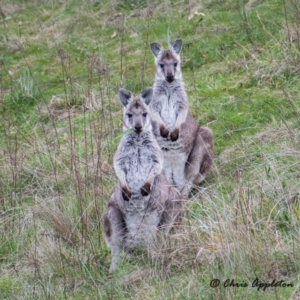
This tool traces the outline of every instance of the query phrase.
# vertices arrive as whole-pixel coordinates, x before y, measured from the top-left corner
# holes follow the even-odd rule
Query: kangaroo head
[[[120,100],[124,107],[123,112],[123,130],[132,129],[135,133],[139,134],[146,131],[151,130],[151,123],[148,106],[152,99],[153,90],[150,86],[142,92],[139,98],[134,98],[131,92],[125,89],[121,88],[118,93]]]
[[[177,79],[181,79],[180,57],[180,53],[182,48],[182,40],[175,40],[171,45],[169,50],[165,50],[160,44],[156,43],[150,43],[151,50],[155,57],[156,69],[156,78],[161,80],[165,80],[170,83]]]

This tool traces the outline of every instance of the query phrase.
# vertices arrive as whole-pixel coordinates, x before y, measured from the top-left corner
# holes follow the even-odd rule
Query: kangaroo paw
[[[169,133],[168,129],[164,126],[161,126],[160,129],[160,133],[162,137],[167,138],[169,134]]]
[[[173,142],[177,140],[179,136],[179,129],[175,128],[171,134],[171,137],[170,135],[172,142],[173,140]]]
[[[149,194],[151,190],[151,184],[147,182],[146,182],[142,188],[141,187],[141,192],[142,196],[146,196],[149,195]]]
[[[125,201],[129,201],[131,197],[131,193],[129,189],[126,187],[122,187],[122,196]]]

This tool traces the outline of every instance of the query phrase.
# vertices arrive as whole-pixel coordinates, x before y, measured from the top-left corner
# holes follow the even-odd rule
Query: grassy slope
[[[299,124],[299,37],[297,10],[290,1],[256,1],[249,7],[240,1],[202,1],[200,5],[190,1],[121,1],[100,3],[91,1],[36,1],[32,3],[4,0],[0,6],[3,12],[0,36],[1,83],[0,116],[0,231],[0,299],[154,299],[293,299],[299,296],[299,220],[300,216],[299,193]],[[216,149],[215,166],[200,194],[195,193],[185,205],[185,218],[182,232],[148,253],[124,259],[122,266],[114,275],[108,275],[110,254],[103,237],[102,216],[116,180],[111,163],[121,132],[122,114],[116,91],[122,86],[137,94],[145,87],[152,85],[154,76],[153,59],[149,47],[151,40],[165,44],[177,38],[184,40],[182,56],[184,76],[192,113],[201,125],[207,125],[214,130]],[[274,279],[294,283],[294,288],[268,288],[264,291],[250,286],[256,277],[262,282],[270,282]],[[228,278],[249,286],[241,288],[211,288],[209,284],[212,278],[219,278],[222,283]],[[202,12],[206,16],[196,15],[189,21],[188,16],[195,11]]]

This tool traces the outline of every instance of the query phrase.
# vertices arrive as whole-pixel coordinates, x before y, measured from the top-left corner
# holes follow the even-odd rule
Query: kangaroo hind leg
[[[213,157],[214,157],[213,153],[214,145],[213,134],[211,130],[207,127],[200,127],[199,129],[199,133],[198,135],[200,140],[202,151],[202,158],[200,162],[199,174],[198,175],[196,179],[195,177],[195,183],[199,184],[200,182],[204,180],[207,174],[211,171],[213,163]]]
[[[108,244],[111,249],[112,255],[112,260],[110,268],[110,272],[114,271],[116,268],[120,258],[120,248],[122,248],[125,231],[125,224],[121,213],[117,207],[113,203],[109,203],[108,207],[104,215],[104,225],[105,237]]]
[[[213,162],[213,146],[214,148],[213,139],[213,133],[209,128],[205,127],[200,127],[197,134],[194,144],[187,161],[185,166],[186,184],[186,189],[185,193],[188,194],[194,184],[197,185],[202,182],[205,178],[207,174],[211,170]]]

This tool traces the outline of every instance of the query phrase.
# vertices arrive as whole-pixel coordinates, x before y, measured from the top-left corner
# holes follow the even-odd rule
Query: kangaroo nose
[[[136,132],[138,133],[141,132],[142,128],[142,126],[140,125],[135,125],[135,127],[134,127]]]
[[[168,82],[172,82],[174,80],[174,76],[172,75],[167,75],[167,77],[166,78]]]

